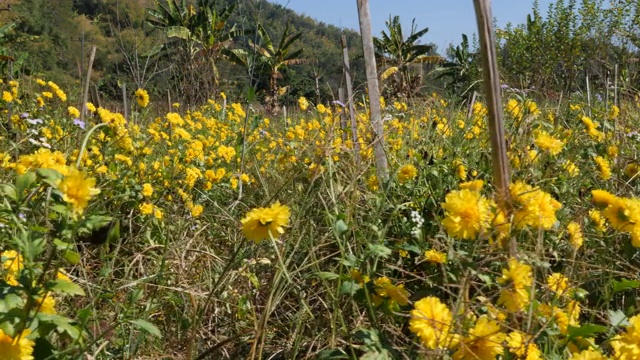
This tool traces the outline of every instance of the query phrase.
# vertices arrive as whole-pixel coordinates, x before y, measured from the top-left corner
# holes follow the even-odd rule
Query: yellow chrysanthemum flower
[[[500,326],[496,321],[490,320],[486,316],[482,316],[478,320],[467,336],[463,338],[457,350],[453,355],[453,360],[464,360],[468,359],[485,360],[495,360],[496,356],[504,352],[503,342],[506,338],[506,334],[501,331]]]
[[[380,277],[374,281],[376,295],[380,297],[376,300],[374,296],[374,302],[377,306],[385,298],[387,298],[401,306],[408,305],[409,294],[402,284],[398,285],[394,285],[389,278],[385,277]]]
[[[466,189],[479,192],[483,188],[484,182],[483,180],[471,180],[473,181],[464,182],[459,184],[459,188],[462,189]]]
[[[562,296],[565,292],[568,286],[568,278],[563,275],[564,274],[558,273],[553,273],[547,277],[547,284],[548,288],[557,294],[557,295]]]
[[[535,145],[539,148],[550,153],[552,155],[556,155],[558,154],[563,150],[564,142],[552,136],[546,132],[540,130],[537,134],[534,140]]]
[[[515,206],[515,210],[513,215],[514,219],[514,225],[518,230],[529,226],[539,229],[550,229],[557,220],[555,215],[556,211],[562,207],[560,203],[554,199],[548,193],[519,181],[510,186],[510,192]]]
[[[147,183],[144,183],[142,187],[142,195],[146,197],[151,197],[153,193],[153,188],[151,184]]]
[[[595,161],[598,166],[599,172],[600,170],[600,175],[603,180],[608,180],[610,179],[612,174],[610,166],[607,160],[600,156],[595,157]]]
[[[152,204],[147,202],[140,204],[139,207],[140,213],[143,215],[149,215],[153,213],[154,208]]]
[[[507,346],[510,352],[515,355],[517,359],[530,360],[539,360],[543,359],[541,351],[531,338],[531,336],[523,333],[519,331],[513,331],[507,336],[506,340]]]
[[[599,350],[593,349],[589,349],[585,350],[582,350],[584,351],[578,353],[574,353],[570,359],[573,360],[608,360],[609,358],[601,353]]]
[[[424,253],[425,260],[428,262],[436,264],[442,264],[446,263],[447,259],[447,258],[446,254],[441,252],[434,249],[430,249]]]
[[[513,258],[508,261],[508,268],[502,270],[502,275],[497,282],[505,286],[501,291],[497,303],[504,306],[508,311],[515,312],[523,310],[530,301],[529,287],[533,285],[532,271],[530,266],[522,263]]]
[[[96,182],[95,178],[86,178],[83,172],[75,168],[70,168],[68,172],[58,184],[58,189],[63,195],[63,200],[72,205],[74,215],[81,215],[87,206],[90,199],[95,195],[99,194],[100,190],[94,187]]]
[[[432,349],[440,349],[451,348],[455,346],[457,342],[457,337],[450,332],[452,327],[452,315],[448,307],[435,297],[426,297],[414,303],[414,309],[410,311],[409,329],[419,337],[425,347]]]
[[[446,195],[445,200],[441,205],[446,212],[446,217],[442,222],[446,230],[449,235],[457,238],[469,240],[475,239],[480,233],[487,230],[492,220],[492,215],[490,205],[490,201],[485,198],[478,192],[465,189],[453,191]]]
[[[149,103],[149,96],[146,90],[144,89],[137,89],[135,93],[135,97],[137,102],[140,107],[145,108]]]
[[[416,177],[418,173],[416,168],[414,165],[410,164],[406,164],[399,169],[398,174],[398,180],[401,184],[412,180]]]
[[[304,97],[300,97],[298,100],[298,104],[301,111],[306,111],[308,108],[309,104],[308,100]]]
[[[0,357],[4,360],[34,360],[33,353],[35,342],[27,338],[30,333],[29,329],[24,331],[14,339],[6,334],[0,328]]]
[[[70,116],[74,118],[79,118],[80,116],[80,112],[77,108],[73,106],[69,106],[67,109]]]
[[[290,208],[285,205],[281,205],[278,201],[267,208],[255,208],[248,212],[245,217],[241,220],[243,233],[249,239],[257,242],[272,237],[276,238],[283,234],[284,234],[284,227],[288,225],[290,214]]]
[[[625,332],[614,337],[610,342],[610,344],[614,351],[614,358],[620,360],[634,360],[640,358],[640,314],[629,318],[629,324],[626,328]]]
[[[581,247],[584,241],[584,237],[581,228],[580,224],[576,222],[570,222],[567,226],[567,231],[569,235],[569,241],[573,248],[577,250]]]

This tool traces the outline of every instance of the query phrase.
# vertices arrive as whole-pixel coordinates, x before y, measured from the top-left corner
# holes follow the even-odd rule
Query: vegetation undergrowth
[[[87,353],[94,358],[375,358],[532,359],[544,358],[631,359],[640,350],[638,306],[640,226],[638,104],[629,100],[619,107],[599,101],[588,105],[578,96],[560,103],[539,103],[515,93],[505,92],[513,209],[500,209],[493,200],[485,107],[479,100],[466,110],[436,95],[415,103],[383,103],[388,157],[394,176],[382,185],[375,176],[365,103],[357,104],[361,163],[356,163],[350,131],[341,128],[342,104],[329,107],[300,99],[300,108],[286,119],[270,119],[222,96],[193,111],[175,104],[172,112],[156,116],[145,90],[137,90],[131,118],[87,103],[89,114],[82,122],[66,93],[54,83],[29,77],[2,84],[5,121],[0,151],[0,251],[0,349],[12,359],[77,358]],[[518,254],[510,255],[505,246],[515,238]]]

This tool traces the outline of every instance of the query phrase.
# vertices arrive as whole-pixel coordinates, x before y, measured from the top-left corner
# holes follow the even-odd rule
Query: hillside
[[[42,76],[69,86],[81,80],[86,70],[91,46],[96,44],[97,50],[92,79],[104,99],[118,100],[121,96],[120,84],[127,83],[129,88],[146,87],[154,97],[164,97],[168,88],[178,94],[172,75],[173,60],[166,52],[154,53],[150,51],[168,42],[162,33],[148,24],[146,9],[155,6],[153,1],[139,0],[25,0],[13,3],[10,11],[0,13],[0,24],[14,24],[13,30],[8,33],[0,44],[0,53],[12,56],[18,60],[14,64],[14,75],[22,74]],[[340,37],[345,34],[354,54],[359,50],[358,33],[322,23],[275,4],[264,1],[241,1],[223,0],[214,2],[216,9],[221,9],[234,3],[236,7],[225,27],[247,30],[255,29],[257,24],[261,23],[273,39],[279,39],[286,24],[290,21],[292,33],[302,32],[301,39],[293,46],[294,50],[304,47],[303,57],[316,61],[311,64],[288,67],[283,73],[282,83],[288,84],[291,90],[284,98],[289,100],[303,95],[316,100],[316,80],[323,101],[331,98],[342,77],[342,54],[340,46]],[[217,64],[221,74],[220,89],[235,93],[243,91],[248,82],[247,72],[220,59]],[[359,67],[356,62],[355,67],[356,72]]]

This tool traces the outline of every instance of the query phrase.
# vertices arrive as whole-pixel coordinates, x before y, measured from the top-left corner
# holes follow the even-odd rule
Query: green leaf
[[[9,198],[14,201],[17,201],[18,198],[16,189],[13,185],[9,184],[0,184],[0,194]]]
[[[621,281],[617,281],[613,280],[612,283],[614,293],[620,292],[623,291],[630,289],[635,289],[639,287],[640,287],[640,281],[636,280],[622,279]]]
[[[120,239],[120,224],[119,220],[116,219],[112,224],[107,235],[106,243],[108,244],[115,243]]]
[[[58,251],[62,251],[67,250],[73,245],[69,243],[68,243],[56,238],[57,239],[53,239],[53,243]]]
[[[81,255],[77,252],[69,250],[68,250],[64,252],[63,256],[66,261],[72,265],[75,265],[79,263],[81,259]]]
[[[362,288],[362,286],[358,284],[358,283],[354,281],[349,280],[342,283],[340,289],[340,293],[342,294],[349,295],[353,296],[358,290]]]
[[[351,358],[342,350],[340,349],[325,349],[320,352],[316,355],[318,360],[330,360],[347,359]]]
[[[133,320],[129,322],[135,325],[142,330],[143,330],[152,335],[160,338],[163,336],[162,335],[159,329],[153,324],[145,320],[141,319],[136,319],[138,320]]]
[[[371,254],[385,258],[392,254],[392,250],[383,245],[377,244],[368,244],[368,249]]]
[[[628,319],[626,315],[620,310],[608,310],[608,312],[609,324],[614,327],[624,326],[629,325]]]
[[[345,258],[340,260],[340,262],[344,265],[348,267],[356,267],[357,265],[357,259],[354,254],[350,254]]]
[[[21,198],[24,193],[24,191],[30,187],[36,180],[36,174],[32,172],[28,172],[18,176],[16,180],[16,191],[18,198]]]
[[[348,227],[346,223],[341,219],[340,219],[336,221],[334,225],[334,229],[337,235],[341,235],[342,234],[348,230]]]
[[[339,275],[332,272],[317,272],[316,274],[320,279],[329,280],[334,280],[339,278],[340,277]]]
[[[51,289],[55,291],[72,295],[77,295],[84,296],[85,294],[82,288],[78,285],[72,282],[66,280],[60,279],[55,279],[51,288]]]
[[[80,331],[71,323],[71,319],[58,315],[51,314],[47,314],[40,312],[36,313],[36,318],[41,322],[45,324],[51,324],[55,325],[56,329],[59,333],[67,333],[73,340],[77,339],[80,335]]]
[[[36,169],[36,173],[43,178],[46,179],[55,181],[63,179],[63,175],[59,172],[55,170],[51,169],[40,168],[42,169]]]
[[[68,209],[65,205],[59,204],[54,205],[50,206],[50,209],[55,212],[62,214],[66,214],[70,211]]]
[[[586,338],[598,333],[603,333],[607,331],[607,327],[601,325],[592,324],[588,324],[578,327],[568,326],[568,335],[570,339],[579,337]]]

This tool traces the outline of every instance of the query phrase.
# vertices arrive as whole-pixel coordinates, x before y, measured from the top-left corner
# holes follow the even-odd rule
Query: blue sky
[[[444,51],[450,43],[459,44],[461,40],[461,34],[466,33],[471,37],[471,33],[476,33],[476,23],[473,0],[369,0],[374,37],[378,35],[383,30],[390,15],[399,15],[404,27],[408,29],[414,17],[419,29],[429,27],[429,31],[423,38],[423,42],[431,42],[437,45],[440,51]],[[268,0],[282,5],[297,12],[323,22],[341,27],[359,29],[356,0]],[[527,14],[531,12],[533,0],[492,0],[492,7],[493,15],[497,22],[498,26],[503,26],[510,22],[514,24],[525,23]],[[540,0],[541,13],[545,15],[549,4],[556,1],[550,0]]]

